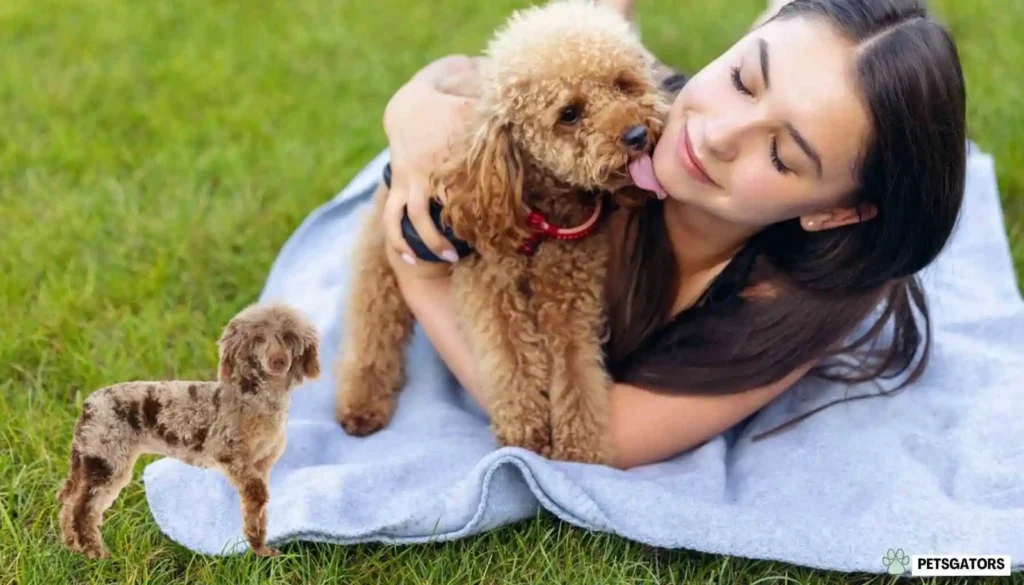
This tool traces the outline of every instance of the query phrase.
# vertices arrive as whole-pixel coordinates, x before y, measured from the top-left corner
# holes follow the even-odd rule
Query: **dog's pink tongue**
[[[642,189],[653,192],[659,199],[663,199],[668,195],[658,181],[654,173],[653,162],[649,154],[630,163],[628,169],[635,184]]]

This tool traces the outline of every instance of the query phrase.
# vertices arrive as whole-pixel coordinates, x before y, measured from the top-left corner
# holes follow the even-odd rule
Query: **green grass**
[[[589,534],[545,517],[455,543],[408,547],[289,545],[282,559],[197,557],[164,537],[150,518],[140,481],[133,482],[109,513],[104,534],[114,560],[90,563],[61,549],[55,530],[55,494],[65,469],[70,432],[82,398],[92,389],[123,378],[208,377],[215,366],[214,337],[227,319],[257,295],[275,253],[309,210],[333,195],[385,143],[379,120],[389,95],[426,60],[452,52],[474,52],[517,1],[298,0],[275,2],[81,0],[76,2],[6,0],[0,4],[0,563],[0,583],[167,583],[179,581],[240,583],[599,582],[842,582],[844,575],[683,551],[658,551],[606,535]],[[971,135],[996,156],[1007,222],[1019,273],[1024,274],[1024,108],[1019,83],[1024,51],[1016,23],[1024,22],[1022,3],[1003,0],[942,0],[937,6],[959,36],[969,83]],[[669,63],[693,71],[727,46],[755,18],[761,0],[642,0],[640,14],[647,43]]]

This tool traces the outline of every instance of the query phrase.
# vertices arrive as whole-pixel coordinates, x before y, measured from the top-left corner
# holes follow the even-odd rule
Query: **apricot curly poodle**
[[[614,11],[582,0],[558,0],[517,12],[495,34],[479,67],[478,98],[472,120],[454,142],[453,154],[433,178],[434,191],[444,203],[442,222],[476,251],[452,266],[452,287],[460,313],[460,326],[470,340],[499,444],[521,447],[555,459],[606,464],[614,458],[607,426],[610,379],[604,367],[602,347],[607,331],[604,296],[609,246],[605,220],[610,202],[636,201],[637,192],[628,172],[629,164],[647,158],[661,131],[669,100],[654,80],[654,62],[627,21]],[[404,378],[403,354],[415,322],[387,259],[380,216],[388,190],[383,183],[376,193],[376,205],[361,236],[352,297],[347,299],[341,351],[337,365],[336,415],[349,434],[363,435],[378,431],[389,422]]]

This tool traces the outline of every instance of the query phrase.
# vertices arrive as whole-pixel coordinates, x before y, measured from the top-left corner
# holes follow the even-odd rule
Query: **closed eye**
[[[736,90],[748,96],[754,96],[753,92],[748,89],[743,83],[741,77],[739,67],[731,67],[731,75],[732,83]]]
[[[793,172],[780,160],[778,153],[778,142],[776,136],[771,139],[770,154],[773,165],[778,171],[780,173],[784,175]]]

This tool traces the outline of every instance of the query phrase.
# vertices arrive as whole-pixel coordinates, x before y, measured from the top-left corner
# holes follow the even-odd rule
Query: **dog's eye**
[[[581,112],[579,107],[575,105],[571,105],[564,108],[561,112],[559,118],[559,122],[563,124],[575,124],[580,118]]]
[[[629,82],[624,79],[618,79],[615,83],[615,87],[618,92],[623,93],[629,93],[633,90],[633,85]]]
[[[265,341],[265,337],[261,334],[257,334],[254,338],[255,343],[264,343]]]

